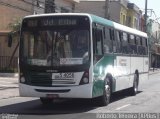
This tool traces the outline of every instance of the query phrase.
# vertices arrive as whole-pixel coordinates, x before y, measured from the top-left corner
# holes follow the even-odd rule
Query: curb
[[[149,71],[149,75],[160,73],[160,70],[158,69],[153,70],[155,71],[151,70]]]
[[[18,77],[18,73],[0,73],[0,77]]]

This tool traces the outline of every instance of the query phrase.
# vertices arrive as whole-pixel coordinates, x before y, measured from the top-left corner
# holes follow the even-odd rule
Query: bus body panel
[[[91,83],[84,85],[71,86],[65,87],[48,87],[32,86],[20,83],[19,86],[19,90],[20,96],[25,97],[47,97],[47,95],[53,95],[58,94],[58,97],[56,98],[92,98],[92,88],[91,88],[93,84]],[[55,91],[57,90],[61,91],[70,90],[67,92],[63,92],[65,93],[60,92],[54,93],[54,92],[52,93],[51,91]],[[39,90],[42,92],[37,91],[35,90]],[[49,92],[46,91],[49,90]]]
[[[93,97],[97,97],[103,95],[104,88],[105,82],[106,81],[104,81],[108,73],[109,74],[110,74],[109,70],[110,71],[109,67],[114,65],[113,64],[114,59],[113,55],[103,55],[105,56],[101,58],[93,67],[93,77],[94,75],[93,79],[93,83],[94,81],[93,86]]]

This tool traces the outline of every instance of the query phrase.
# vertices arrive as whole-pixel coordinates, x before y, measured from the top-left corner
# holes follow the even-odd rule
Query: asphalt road
[[[149,79],[144,83],[139,85],[139,93],[135,96],[127,96],[126,91],[122,91],[114,94],[112,98],[111,103],[107,106],[102,107],[98,107],[93,101],[89,100],[84,100],[80,99],[74,100],[67,100],[57,101],[51,105],[47,106],[43,106],[39,100],[40,99],[34,98],[28,98],[18,97],[18,89],[15,84],[14,87],[7,89],[0,88],[0,97],[1,97],[2,93],[9,92],[7,93],[11,92],[12,95],[15,94],[15,96],[11,96],[7,98],[1,98],[0,99],[0,118],[6,119],[7,116],[14,117],[20,119],[51,119],[49,118],[56,119],[92,119],[97,118],[97,113],[116,113],[114,114],[123,113],[160,113],[160,73],[156,73],[149,76]],[[151,116],[155,117],[154,115]]]

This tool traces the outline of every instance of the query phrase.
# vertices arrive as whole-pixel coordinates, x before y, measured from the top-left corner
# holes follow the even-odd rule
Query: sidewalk
[[[18,83],[18,79],[17,75],[13,74],[5,74],[7,73],[4,74],[0,73],[0,95],[1,93],[0,97],[0,101],[2,99],[6,99],[16,97],[20,96],[19,95],[19,93],[18,86],[19,88]]]
[[[12,77],[18,78],[18,73],[0,73],[0,77],[9,77],[14,78]]]
[[[149,73],[149,75],[160,73],[160,69],[159,68],[155,68],[153,72],[153,68],[150,68]]]

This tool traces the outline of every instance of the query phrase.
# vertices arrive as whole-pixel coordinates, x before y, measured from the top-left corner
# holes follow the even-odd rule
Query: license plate
[[[53,73],[52,76],[53,81],[55,78],[55,80],[60,79],[72,79],[70,80],[74,79],[74,73]]]
[[[59,98],[59,95],[57,94],[47,94],[46,97],[49,98]]]

